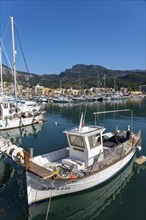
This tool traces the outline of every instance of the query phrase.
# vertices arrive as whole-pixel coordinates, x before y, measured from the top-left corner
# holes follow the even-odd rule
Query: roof
[[[85,136],[89,135],[88,136],[92,134],[93,135],[100,132],[102,132],[106,129],[104,127],[98,126],[86,125],[82,127],[80,131],[79,132],[79,128],[77,127],[67,130],[66,130],[63,132],[67,134],[80,135]]]

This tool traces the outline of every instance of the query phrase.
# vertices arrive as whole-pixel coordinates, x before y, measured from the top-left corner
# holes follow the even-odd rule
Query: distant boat
[[[93,96],[93,100],[94,102],[97,101],[103,101],[103,97],[100,95],[95,95],[97,96]]]
[[[39,102],[44,102],[48,103],[48,98],[45,96],[40,96],[38,99]]]
[[[111,94],[111,100],[118,100],[122,99],[122,94],[120,92],[116,92],[113,94]]]
[[[86,97],[84,96],[73,96],[72,99],[74,102],[80,102],[87,101]]]
[[[33,203],[39,202],[49,198],[77,192],[91,188],[106,181],[112,177],[125,167],[134,155],[141,142],[141,131],[139,130],[136,134],[132,131],[130,131],[130,127],[126,130],[120,130],[118,129],[114,132],[109,132],[105,133],[105,127],[94,125],[84,125],[84,115],[82,114],[80,121],[79,127],[77,127],[64,131],[68,141],[68,147],[49,153],[30,158],[30,155],[21,148],[15,148],[13,151],[8,149],[5,151],[12,159],[26,167],[28,202],[29,206]],[[129,111],[129,109],[122,110],[118,110],[105,112],[94,112],[95,115],[103,113]]]
[[[53,97],[53,103],[69,103],[73,100],[71,98],[64,96],[60,96],[58,97]]]
[[[18,99],[16,103],[16,105],[22,112],[31,111],[38,111],[39,112],[41,108],[41,105],[39,104],[35,101],[30,100]]]

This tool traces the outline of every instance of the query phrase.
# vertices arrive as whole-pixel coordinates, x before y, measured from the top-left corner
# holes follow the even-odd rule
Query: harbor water
[[[46,201],[38,204],[34,204],[28,208],[26,204],[25,177],[17,178],[19,174],[17,171],[18,167],[9,165],[9,161],[5,159],[5,161],[1,155],[0,162],[0,220],[31,220],[46,220],[44,219],[53,220],[105,220],[146,220],[146,163],[140,166],[136,166],[134,163],[135,158],[133,158],[123,170],[111,179],[103,184],[85,191],[46,200]],[[130,125],[134,132],[137,132],[140,128],[142,132],[142,155],[146,155],[146,98],[139,98],[135,99],[130,99],[102,102],[58,104],[48,103],[43,106],[45,112],[45,121],[44,123],[20,129],[16,129],[1,133],[1,135],[10,139],[14,144],[18,144],[26,150],[33,148],[33,152],[35,156],[56,150],[67,146],[67,141],[64,133],[62,132],[65,130],[79,125],[80,117],[82,112],[86,113],[85,122],[87,124],[96,124],[104,126],[109,131],[114,131],[117,125],[121,129],[127,129],[127,125]],[[132,120],[130,112],[102,114],[96,117],[92,112],[103,111],[118,110],[119,109],[133,109]],[[21,196],[18,192],[18,187],[21,192]],[[21,173],[26,174],[22,169]]]

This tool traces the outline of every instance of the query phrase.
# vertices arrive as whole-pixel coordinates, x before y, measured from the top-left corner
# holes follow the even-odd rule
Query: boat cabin
[[[99,154],[103,152],[103,146],[102,135],[105,130],[105,128],[104,127],[96,126],[84,126],[80,128],[72,128],[74,129],[64,131],[66,134],[69,146],[69,158],[73,160],[81,161],[81,162],[85,163],[85,166],[90,166],[93,164],[95,157],[101,155]],[[64,163],[67,161],[63,161]],[[99,158],[98,158],[99,160],[101,159]]]
[[[4,102],[0,103],[0,118],[3,119],[7,116],[10,116],[13,112],[17,111],[17,109],[14,101],[10,102],[11,101],[4,101],[6,102],[2,101]]]

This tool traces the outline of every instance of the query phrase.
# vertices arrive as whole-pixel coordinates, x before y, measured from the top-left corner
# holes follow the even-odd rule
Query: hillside
[[[20,72],[19,70],[17,73],[17,78],[18,84],[31,87],[37,85],[37,84],[55,88],[59,87],[60,85],[65,88],[73,87],[74,88],[82,88],[99,87],[97,86],[103,87],[104,85],[107,87],[113,87],[114,81],[115,80],[116,81],[116,85],[118,88],[122,87],[126,87],[131,90],[135,90],[139,88],[139,85],[144,84],[146,84],[146,71],[137,70],[133,71],[125,70],[127,71],[117,70],[111,70],[99,65],[90,65],[78,64],[76,65],[75,65],[71,68],[64,71],[59,74],[47,74],[39,75],[32,73]],[[3,73],[4,81],[11,82],[12,82],[13,77],[10,71],[10,69],[5,66],[3,66]]]

